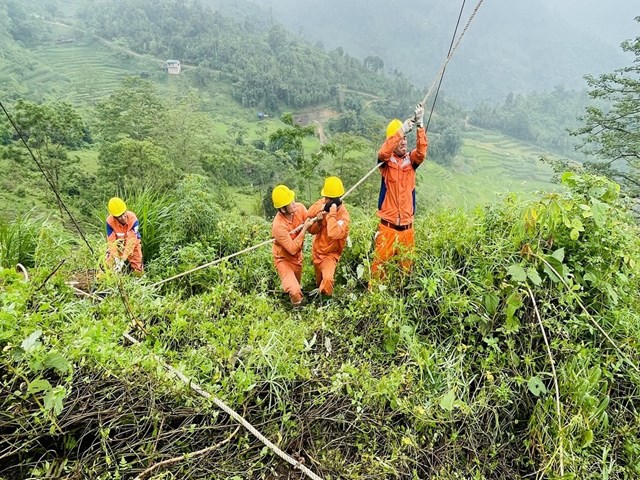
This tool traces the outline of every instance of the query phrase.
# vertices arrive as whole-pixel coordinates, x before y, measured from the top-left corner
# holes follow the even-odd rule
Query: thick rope
[[[310,478],[314,480],[321,480],[323,479],[308,468],[300,461],[295,459],[283,451],[263,435],[245,419],[222,401],[205,390],[197,383],[188,378],[180,371],[165,362],[157,355],[151,354],[153,358],[157,361],[171,374],[187,385],[195,392],[201,396],[211,401],[250,432],[261,442],[282,459],[303,472]],[[142,345],[139,341],[127,333],[122,336],[134,345]]]
[[[434,98],[430,111],[429,116],[425,125],[425,131],[428,131],[435,107],[440,89],[441,85],[443,81],[446,68],[444,68],[442,74],[440,77],[439,81]],[[450,44],[447,55],[449,56],[451,53],[459,26],[466,2],[466,0],[463,0],[452,38]]]
[[[551,366],[553,378],[556,401],[556,410],[558,425],[560,473],[560,477],[564,477],[564,455],[562,433],[563,427],[561,410],[560,393],[554,358],[552,354],[549,341],[541,317],[536,301],[531,288],[527,284],[527,290],[533,305],[534,309],[543,337]]]
[[[150,286],[155,287],[202,269],[209,267],[240,255],[257,249],[263,246],[273,243],[274,239],[270,239],[240,251],[202,265],[160,281],[153,284]],[[425,105],[435,86],[442,77],[447,65],[461,41],[483,1],[479,1],[467,22],[463,30],[460,34],[454,46],[450,49],[446,59],[423,100],[422,104]],[[383,163],[379,162],[343,195],[341,199],[345,198],[349,195],[359,186],[371,176]],[[298,232],[303,227],[300,226],[290,232],[290,234]]]
[[[441,67],[428,91],[427,92],[422,102],[422,105],[426,105],[426,103],[436,85],[443,74],[450,60],[457,49],[460,43],[472,21],[477,13],[483,1],[484,0],[479,0],[479,1],[467,22],[463,30],[458,38],[454,47],[450,51],[445,61]]]

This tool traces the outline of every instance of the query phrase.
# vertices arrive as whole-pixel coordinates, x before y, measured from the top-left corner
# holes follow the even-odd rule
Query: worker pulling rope
[[[421,104],[425,105],[437,83],[441,81],[445,71],[446,67],[460,43],[467,30],[484,0],[479,1],[454,45],[454,41],[458,25],[456,25],[451,45],[445,61],[438,72],[434,81],[427,92]],[[256,250],[262,247],[273,243],[275,239],[269,239],[260,243],[224,257],[220,258],[152,284],[152,287],[156,287],[168,282],[209,267],[249,252]],[[348,197],[351,193],[372,175],[383,163],[379,162],[348,190],[342,195],[341,199]],[[301,230],[302,225],[288,233],[295,234]],[[466,0],[463,1],[458,22],[459,22]],[[431,112],[433,112],[434,102]]]

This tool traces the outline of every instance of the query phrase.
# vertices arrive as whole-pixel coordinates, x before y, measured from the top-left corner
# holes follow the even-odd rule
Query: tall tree
[[[590,168],[618,181],[634,197],[640,197],[640,36],[632,40],[627,40],[622,45],[623,50],[636,56],[631,65],[597,77],[591,76],[585,77],[591,89],[589,95],[594,99],[603,99],[612,103],[609,110],[592,106],[587,108],[586,113],[582,119],[584,126],[571,133],[584,137],[584,144],[579,148],[587,153],[595,155],[602,160],[588,164]],[[640,24],[640,17],[636,17],[636,21]]]
[[[77,156],[69,156],[66,148],[79,148],[82,144],[87,131],[83,120],[73,106],[64,102],[58,102],[51,104],[38,104],[19,100],[15,107],[15,122],[23,137],[38,161],[53,188],[60,194],[67,193],[72,187],[72,179],[79,163]],[[28,165],[33,174],[34,180],[40,178],[40,173],[33,164],[19,137],[15,135],[5,155],[18,164]],[[61,213],[63,208],[56,195],[56,200]]]
[[[144,140],[153,137],[157,132],[158,125],[163,123],[162,118],[165,112],[163,103],[157,94],[154,85],[150,82],[137,77],[128,77],[123,80],[122,86],[106,100],[97,106],[98,123],[96,128],[103,141],[114,142],[124,138],[131,138],[135,140]]]

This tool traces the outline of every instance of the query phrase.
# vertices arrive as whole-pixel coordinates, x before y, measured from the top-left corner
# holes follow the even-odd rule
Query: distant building
[[[165,68],[169,74],[180,74],[181,70],[181,65],[179,60],[172,60],[170,59],[165,62]]]

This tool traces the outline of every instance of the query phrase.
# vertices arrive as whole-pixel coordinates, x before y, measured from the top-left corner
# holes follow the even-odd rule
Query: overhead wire
[[[75,218],[69,210],[59,194],[58,190],[50,177],[50,175],[42,163],[37,159],[24,136],[2,102],[0,100],[0,107],[16,132],[40,171],[51,188],[59,204],[67,214],[78,232],[93,256],[95,253]]]
[[[434,111],[438,96],[441,85],[443,81],[444,75],[446,71],[446,65],[445,65],[442,72],[432,104],[429,116],[425,126],[425,131],[427,131]],[[463,12],[465,6],[466,0],[463,0],[461,8],[458,17],[447,55],[448,58],[451,53],[454,43],[457,32]]]
[[[434,80],[423,100],[421,105],[425,105],[437,83],[438,83],[438,91],[442,81],[447,65],[460,44],[464,36],[481,5],[484,0],[479,0],[465,26],[455,42],[455,38],[466,1],[467,0],[463,0],[462,5],[456,26],[445,62],[443,63]],[[173,280],[214,265],[248,252],[255,250],[263,246],[273,243],[274,239],[270,239],[240,251],[212,261],[189,270],[152,284],[152,287],[156,287]],[[378,161],[375,166],[369,171],[340,198],[343,199],[347,197],[384,163]],[[303,226],[300,226],[290,232],[292,234],[300,230]],[[435,99],[434,98],[429,121],[435,105]]]

